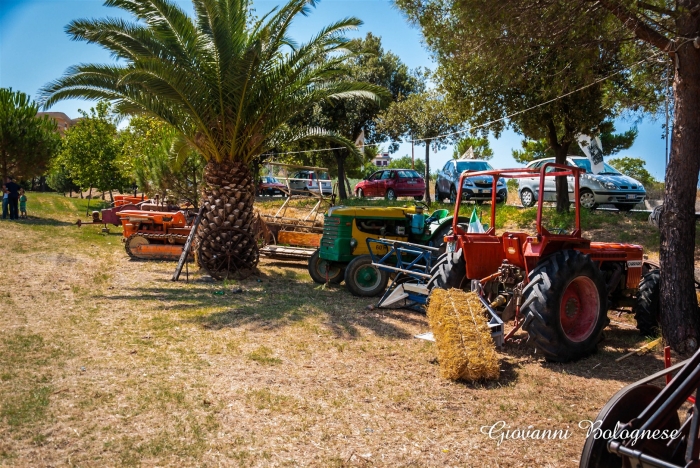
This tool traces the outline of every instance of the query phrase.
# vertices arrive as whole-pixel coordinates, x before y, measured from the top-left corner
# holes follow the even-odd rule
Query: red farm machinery
[[[657,312],[649,302],[647,294],[637,294],[644,274],[654,274],[656,265],[644,260],[642,246],[631,244],[594,242],[582,237],[579,198],[579,177],[582,170],[576,167],[549,163],[536,170],[522,169],[493,170],[468,173],[468,177],[492,176],[492,193],[497,194],[496,185],[499,179],[539,178],[540,193],[544,192],[545,178],[550,177],[566,177],[574,192],[574,213],[570,228],[545,229],[543,218],[543,197],[539,198],[535,233],[507,230],[498,234],[495,229],[497,204],[494,196],[491,206],[490,223],[484,232],[473,232],[455,216],[451,230],[445,238],[446,250],[431,266],[430,274],[413,274],[419,285],[405,283],[394,297],[411,296],[411,291],[426,294],[434,288],[455,288],[476,291],[490,314],[504,321],[514,320],[512,329],[505,338],[506,342],[521,328],[528,333],[529,339],[547,360],[563,362],[579,359],[595,351],[603,330],[609,322],[607,310],[634,306],[638,323],[656,323]],[[462,197],[461,192],[466,174],[462,173],[454,213],[459,213]]]

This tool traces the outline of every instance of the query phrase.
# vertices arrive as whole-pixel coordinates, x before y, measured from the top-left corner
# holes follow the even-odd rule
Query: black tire
[[[446,244],[444,241],[444,237],[452,233],[452,223],[447,223],[440,228],[433,236],[431,239],[433,247],[436,247],[440,249],[437,254],[440,259],[446,252]]]
[[[454,204],[455,203],[456,203],[457,196],[457,192],[455,187],[453,186],[450,187],[449,197],[450,203]]]
[[[392,189],[388,189],[386,193],[386,199],[392,201],[396,200],[397,199],[395,191]]]
[[[535,199],[534,194],[531,190],[527,189],[523,189],[520,193],[520,195],[521,205],[526,208],[531,207],[535,205]]]
[[[353,259],[346,268],[344,277],[347,290],[355,296],[364,297],[376,297],[381,295],[386,289],[389,278],[389,274],[372,265],[372,257],[369,255],[362,255]]]
[[[541,352],[548,361],[566,362],[582,358],[594,352],[604,329],[610,323],[607,314],[607,293],[604,275],[588,256],[573,250],[565,250],[552,255],[541,261],[529,276],[529,282],[523,291],[523,303],[520,310],[526,318],[522,328],[527,331],[536,348]],[[576,308],[569,312],[570,307]]]
[[[435,191],[436,201],[442,203],[443,201],[446,197],[444,196],[446,195],[441,192],[440,192],[438,184],[436,183],[435,187]]]
[[[628,212],[632,210],[633,209],[635,205],[631,204],[614,204],[615,208],[622,212]]]
[[[320,251],[318,248],[309,259],[308,264],[308,271],[313,281],[319,284],[325,284],[327,279],[329,283],[339,284],[343,279],[344,275],[344,269],[341,264],[329,262],[320,258]]]
[[[457,250],[459,251],[444,254],[444,256],[440,256],[438,260],[431,270],[431,277],[427,285],[429,291],[435,288],[446,289],[454,288],[470,290],[470,282],[466,277],[466,262],[462,253],[462,249]]]
[[[362,189],[358,189],[357,192],[357,197],[360,198],[364,198],[364,193]]]
[[[661,392],[661,388],[648,384],[635,386],[631,385],[620,390],[606,403],[594,421],[595,426],[600,432],[609,431],[614,431],[618,424],[625,424],[638,417],[642,412]],[[608,439],[590,434],[586,440],[580,460],[579,468],[618,468],[623,466],[622,460],[618,455],[610,453],[607,449]],[[670,462],[668,458],[669,448],[664,445],[669,441],[648,439],[645,445],[645,453]],[[669,431],[680,428],[680,420],[676,411],[661,428]],[[682,456],[680,461],[672,460],[679,465],[684,464],[682,455],[686,450],[679,450],[678,455]]]
[[[638,329],[643,336],[657,336],[659,333],[659,317],[660,305],[659,303],[660,269],[654,269],[643,275],[640,281],[638,290],[633,310]]]
[[[594,210],[599,206],[595,201],[595,196],[591,190],[585,189],[581,189],[579,195],[579,201],[581,208],[585,208],[587,209]]]
[[[422,196],[414,196],[414,200],[417,201],[422,201],[424,197],[424,196],[420,195]]]

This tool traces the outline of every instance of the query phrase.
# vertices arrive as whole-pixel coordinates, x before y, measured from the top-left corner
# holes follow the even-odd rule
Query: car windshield
[[[279,182],[276,178],[272,177],[263,177],[263,182],[266,183],[279,183]]]
[[[586,170],[586,173],[592,173],[591,164],[590,160],[586,159],[574,159],[574,162],[577,166]],[[604,162],[604,170],[598,173],[600,174],[619,175],[621,174],[611,166]]]
[[[419,178],[421,177],[417,171],[413,170],[400,170],[398,171],[397,171],[400,178]]]
[[[457,171],[460,173],[466,170],[471,171],[482,171],[493,170],[492,166],[486,162],[482,161],[458,161],[457,164]]]
[[[330,180],[328,174],[325,172],[321,172],[317,173],[319,180],[325,181],[326,180]]]

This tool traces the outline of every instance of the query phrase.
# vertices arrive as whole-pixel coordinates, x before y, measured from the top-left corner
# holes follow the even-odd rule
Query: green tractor
[[[387,287],[390,274],[372,265],[367,238],[381,238],[439,247],[443,246],[445,237],[452,227],[452,217],[446,209],[435,210],[429,217],[425,213],[429,207],[423,203],[418,202],[412,207],[352,207],[338,206],[330,208],[324,218],[324,227],[319,249],[309,258],[309,274],[315,282],[322,284],[329,282],[339,283],[345,280],[346,287],[354,296],[373,297],[381,295]],[[372,248],[375,254],[385,254],[387,249],[385,245],[373,243]]]

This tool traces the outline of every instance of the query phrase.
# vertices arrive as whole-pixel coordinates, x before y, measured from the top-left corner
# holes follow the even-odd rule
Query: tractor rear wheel
[[[656,336],[659,331],[659,312],[660,308],[659,301],[660,269],[653,269],[642,276],[639,286],[633,310],[638,329],[643,336]]]
[[[588,355],[595,351],[603,330],[609,322],[607,315],[607,296],[604,275],[588,256],[572,249],[556,253],[543,260],[529,275],[529,282],[523,291],[523,304],[520,310],[526,318],[523,326],[536,346],[549,361],[566,362],[579,359]]]
[[[381,270],[372,264],[372,257],[369,255],[360,255],[352,260],[348,265],[345,271],[345,281],[346,287],[353,295],[363,297],[376,297],[381,295],[386,289],[389,278],[389,274],[385,271]]]
[[[427,286],[429,291],[434,288],[447,289],[453,288],[462,289],[469,288],[470,283],[466,276],[466,262],[462,253],[462,248],[455,252],[449,252],[440,257],[431,270],[431,277]]]
[[[321,284],[330,283],[339,283],[343,280],[344,270],[340,264],[331,262],[320,258],[320,251],[318,248],[309,259],[308,264],[308,270],[310,275],[314,282]]]

